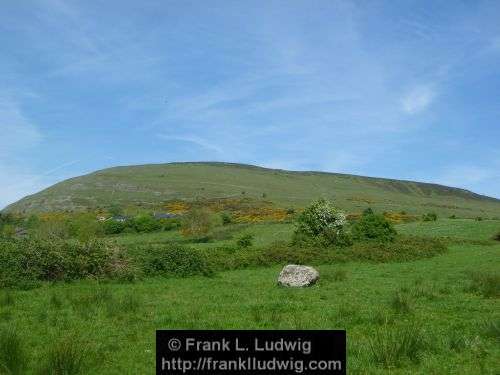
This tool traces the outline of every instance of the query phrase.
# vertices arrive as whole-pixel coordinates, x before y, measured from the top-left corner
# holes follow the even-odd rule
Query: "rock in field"
[[[308,266],[298,265],[286,265],[282,270],[278,278],[278,284],[283,286],[292,287],[304,287],[313,285],[319,278],[319,274],[317,270],[312,267]]]

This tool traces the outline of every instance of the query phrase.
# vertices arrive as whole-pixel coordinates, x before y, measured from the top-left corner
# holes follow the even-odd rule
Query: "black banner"
[[[222,374],[346,374],[346,332],[341,330],[302,331],[292,330],[279,330],[275,331],[259,330],[223,330],[219,331],[209,330],[157,330],[156,335],[156,374],[189,374],[193,375]]]

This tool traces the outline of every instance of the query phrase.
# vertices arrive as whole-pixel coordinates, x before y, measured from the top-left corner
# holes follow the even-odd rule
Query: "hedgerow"
[[[18,287],[27,288],[36,286],[42,281],[67,281],[86,278],[101,279],[107,278],[132,279],[136,277],[136,271],[130,260],[118,247],[102,241],[92,240],[84,243],[76,241],[68,241],[52,238],[32,238],[30,239],[13,239],[0,241],[0,287]]]

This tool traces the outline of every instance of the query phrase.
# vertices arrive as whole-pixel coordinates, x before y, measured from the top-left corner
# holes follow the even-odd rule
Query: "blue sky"
[[[432,182],[461,187],[500,198],[500,1],[268,1],[138,1],[4,0],[0,13],[0,207],[63,179],[115,165],[203,160],[240,162],[296,170],[318,170]]]

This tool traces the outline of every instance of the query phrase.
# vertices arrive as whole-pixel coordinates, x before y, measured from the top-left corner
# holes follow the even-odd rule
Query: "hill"
[[[500,200],[476,194],[466,190],[433,184],[323,172],[300,172],[272,169],[240,164],[205,162],[195,162],[113,167],[66,180],[8,206],[4,211],[27,213],[70,210],[75,211],[107,207],[112,204],[134,207],[156,208],[166,201],[179,200],[190,200],[198,198],[217,199],[236,197],[271,201],[278,206],[299,208],[304,206],[314,199],[321,197],[335,200],[338,205],[349,212],[358,212],[369,206],[381,211],[403,211],[416,214],[433,211],[441,215],[455,215],[463,217],[500,217]]]

